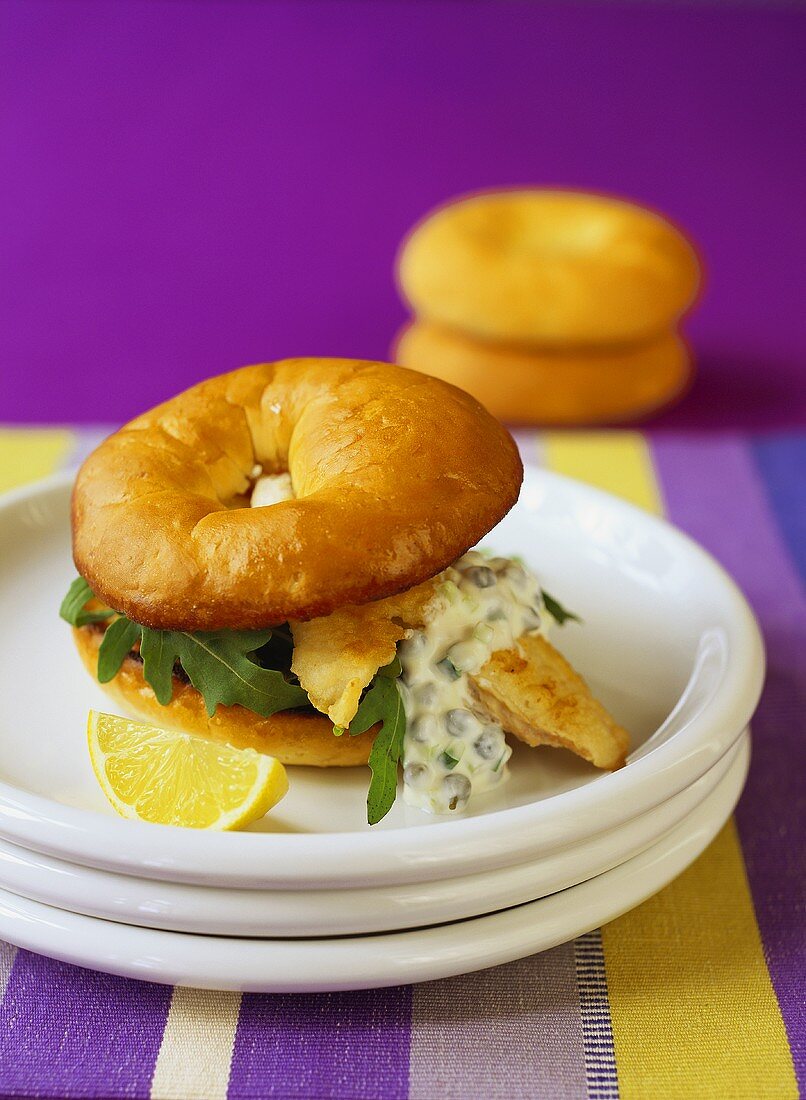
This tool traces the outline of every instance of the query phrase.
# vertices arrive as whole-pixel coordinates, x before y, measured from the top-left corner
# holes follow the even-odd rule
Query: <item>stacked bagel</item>
[[[697,297],[701,272],[695,249],[681,232],[653,211],[624,201],[584,192],[530,189],[482,193],[444,205],[421,222],[405,241],[398,259],[398,286],[417,316],[398,337],[394,356],[399,363],[449,381],[474,394],[495,416],[510,422],[555,425],[628,421],[648,415],[683,394],[692,376],[692,359],[677,326]]]

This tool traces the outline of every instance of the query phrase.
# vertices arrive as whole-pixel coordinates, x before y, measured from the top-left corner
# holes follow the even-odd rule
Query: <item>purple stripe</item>
[[[84,460],[115,428],[111,426],[99,427],[74,429],[75,441],[71,451],[63,465],[64,469],[78,468]]]
[[[589,1100],[618,1100],[619,1090],[614,1041],[608,993],[605,961],[600,928],[596,929],[577,938],[573,946],[583,1042],[587,1093]]]
[[[0,1012],[0,1094],[46,1097],[148,1097],[171,998],[171,987],[113,977],[19,951]]]
[[[803,782],[804,746],[806,742],[806,601],[794,564],[778,529],[748,445],[731,436],[715,438],[657,436],[653,453],[671,518],[716,555],[744,589],[761,622],[767,643],[769,667],[766,687],[754,723],[753,766],[736,816],[757,918],[772,982],[780,1005],[801,1090],[806,1094],[806,1017],[802,995],[806,984],[806,889],[806,793]]]
[[[228,1095],[232,1098],[275,1097],[292,1098],[349,1098],[353,1100],[402,1100],[407,1096],[411,1021],[411,986],[386,989],[314,995],[244,995],[234,1048]]]
[[[806,582],[806,503],[804,499],[804,487],[806,483],[806,434],[791,435],[787,434],[759,438],[754,442],[753,451],[756,462],[761,472],[778,525],[786,539],[789,550],[798,567],[802,581]]]

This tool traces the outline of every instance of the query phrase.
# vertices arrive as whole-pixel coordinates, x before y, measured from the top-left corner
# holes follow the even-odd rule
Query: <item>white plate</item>
[[[665,836],[710,795],[732,768],[745,769],[749,755],[749,738],[747,734],[712,769],[684,791],[645,814],[569,848],[537,860],[474,875],[422,883],[363,888],[296,891],[265,891],[177,884],[112,873],[72,864],[0,840],[0,887],[30,899],[81,914],[142,926],[182,932],[248,937],[297,937],[376,933],[461,920],[532,901],[583,882],[629,860]]]
[[[88,765],[84,729],[87,708],[109,703],[84,672],[56,608],[73,574],[69,553],[69,478],[60,478],[8,495],[0,505],[0,817],[0,837],[77,862],[159,878],[209,884],[306,889],[415,882],[468,874],[536,858],[621,824],[682,791],[712,767],[737,740],[755,708],[763,677],[763,649],[755,619],[732,581],[704,551],[664,522],[594,489],[536,469],[528,469],[519,503],[484,542],[505,554],[522,554],[555,596],[584,616],[585,626],[569,625],[556,635],[560,645],[635,738],[628,767],[605,776],[565,752],[548,749],[518,751],[509,784],[479,800],[472,816],[451,820],[429,818],[400,804],[372,831],[363,820],[367,769],[292,769],[290,795],[250,833],[210,834],[120,820],[105,802]]]
[[[741,752],[726,776],[702,804],[660,842],[624,864],[582,884],[540,900],[476,919],[406,932],[325,939],[245,939],[205,936],[141,928],[69,913],[0,890],[0,936],[16,945],[75,964],[125,976],[195,987],[263,992],[307,992],[377,987],[437,979],[497,965],[558,945],[618,916],[661,889],[690,864],[712,840],[731,813],[746,776],[747,754]]]

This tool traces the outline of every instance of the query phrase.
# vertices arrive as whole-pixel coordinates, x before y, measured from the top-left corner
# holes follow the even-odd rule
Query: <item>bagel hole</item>
[[[261,464],[256,464],[252,469],[248,506],[253,507],[266,507],[289,500],[295,499],[296,495],[289,471],[265,471]]]

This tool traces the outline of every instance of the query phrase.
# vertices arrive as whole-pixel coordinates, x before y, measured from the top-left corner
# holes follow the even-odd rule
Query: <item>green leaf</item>
[[[544,590],[542,590],[542,598],[546,609],[559,625],[563,625],[567,621],[575,621],[581,623],[582,621],[580,617],[564,608],[561,604]]]
[[[106,630],[98,655],[98,680],[105,684],[117,674],[126,656],[139,639],[144,675],[162,706],[170,703],[173,693],[173,669],[178,660],[192,684],[203,695],[208,714],[212,716],[219,704],[230,705],[239,704],[266,718],[279,711],[309,705],[308,695],[297,684],[289,683],[280,670],[264,668],[250,657],[271,639],[274,632],[270,629],[251,631],[219,631],[193,634],[142,627],[121,614]],[[107,619],[117,613],[111,610],[88,612],[82,610],[94,594],[86,580],[79,576],[73,581],[60,609],[60,616],[75,626]]]
[[[115,613],[111,610],[84,611],[84,607],[88,601],[94,598],[94,593],[86,580],[80,576],[75,578],[62,602],[59,611],[60,616],[71,625],[77,627],[108,619]]]
[[[163,705],[169,704],[173,695],[173,668],[178,655],[173,639],[173,632],[143,627],[140,649],[140,653],[143,660],[143,676],[152,688],[159,703]]]
[[[230,705],[239,704],[266,718],[277,712],[308,704],[307,694],[297,685],[289,683],[280,671],[264,668],[249,657],[270,640],[273,631],[224,631],[189,633],[178,631],[156,630],[143,627],[140,652],[143,660],[143,674],[161,704],[166,705],[171,701],[173,690],[173,671],[176,661],[180,663],[191,683],[203,695],[208,715],[212,716],[219,704]]]
[[[59,615],[66,621],[72,625],[77,625],[77,618],[88,601],[92,598],[93,594],[88,582],[82,577],[78,576],[72,582],[60,606]]]
[[[141,634],[140,654],[143,660],[143,674],[161,705],[169,704],[173,695],[173,674],[175,662],[179,661],[193,686],[203,695],[208,715],[212,716],[219,704],[230,705],[239,704],[266,718],[279,711],[302,706],[308,703],[307,694],[298,686],[287,682],[280,671],[263,668],[249,657],[271,638],[271,630],[255,631],[227,631],[191,633],[136,627]]]
[[[239,704],[265,717],[281,711],[309,704],[308,696],[299,686],[288,682],[280,671],[263,668],[248,657],[270,639],[271,631],[222,631],[206,633],[173,632],[169,643],[194,687],[203,695],[208,714],[212,716],[219,704],[228,705]]]
[[[402,673],[402,667],[399,659],[397,655],[395,655],[391,662],[378,670],[377,675],[388,677],[394,679],[398,678]]]
[[[377,722],[381,721],[383,717],[381,713],[385,696],[383,691],[378,691],[378,677],[393,681],[403,672],[399,659],[396,655],[389,664],[378,669],[368,688],[362,698],[355,715],[346,731],[353,737],[364,732]]]
[[[378,823],[391,809],[396,797],[398,766],[402,755],[406,723],[405,710],[396,679],[388,670],[394,666],[394,662],[379,671],[362,700],[355,716],[350,724],[349,732],[354,735],[364,732],[380,721],[382,727],[374,741],[369,757],[369,764],[372,774],[367,800],[368,823],[372,825]]]
[[[105,683],[111,680],[118,672],[124,660],[140,636],[141,627],[122,615],[112,623],[105,632],[98,653],[97,675],[99,682]]]

